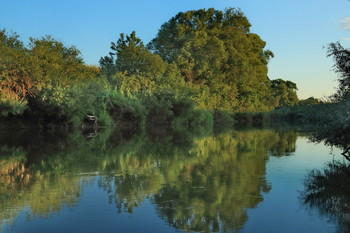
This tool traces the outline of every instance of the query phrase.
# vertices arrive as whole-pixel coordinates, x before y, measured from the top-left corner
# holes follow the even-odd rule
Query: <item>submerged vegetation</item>
[[[41,38],[31,38],[27,47],[15,33],[9,34],[4,29],[0,31],[0,98],[1,128],[25,119],[31,124],[49,128],[60,126],[117,125],[186,124],[213,123],[214,120],[233,120],[232,116],[224,118],[220,117],[235,112],[250,112],[271,110],[277,107],[296,105],[298,101],[296,84],[290,81],[279,80],[270,80],[267,76],[267,63],[273,56],[272,52],[264,49],[265,43],[258,35],[250,32],[250,23],[241,11],[230,7],[224,11],[212,9],[181,12],[162,25],[156,37],[147,46],[136,35],[136,31],[129,34],[121,34],[117,41],[112,43],[110,55],[100,58],[100,67],[85,65],[79,51],[74,47],[67,47],[61,42],[49,36]]]

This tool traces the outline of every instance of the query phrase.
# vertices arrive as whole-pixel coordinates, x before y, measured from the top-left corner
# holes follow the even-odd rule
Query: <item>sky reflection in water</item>
[[[1,137],[0,153],[0,214],[3,232],[184,232],[334,232],[340,229],[338,219],[330,219],[330,215],[319,215],[316,208],[307,208],[300,200],[300,193],[304,188],[303,182],[310,170],[323,168],[326,162],[331,161],[330,148],[322,145],[309,143],[306,137],[298,137],[295,130],[254,129],[237,131],[233,130],[215,134],[207,130],[193,132],[184,130],[167,133],[161,132],[144,134],[135,132],[131,134],[102,131],[94,138],[87,139],[79,132],[74,132],[68,135],[41,135],[23,132]]]

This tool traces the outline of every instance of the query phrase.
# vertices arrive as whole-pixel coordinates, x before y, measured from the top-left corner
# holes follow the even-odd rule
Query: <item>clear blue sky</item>
[[[214,7],[222,11],[225,7],[238,7],[245,13],[252,25],[251,31],[260,35],[267,43],[266,48],[274,51],[275,57],[269,65],[269,75],[271,79],[283,78],[297,83],[299,89],[298,94],[300,98],[306,98],[312,96],[320,98],[329,95],[334,92],[337,77],[332,70],[332,59],[326,57],[326,50],[324,46],[331,42],[340,41],[343,46],[350,47],[350,2],[346,0],[208,0],[87,0],[62,0],[58,1],[44,0],[0,0],[0,28],[17,32],[26,43],[29,37],[39,37],[49,34],[63,42],[68,46],[73,45],[80,49],[86,64],[97,64],[100,57],[108,54],[111,41],[116,41],[120,33],[130,33],[134,29],[145,44],[155,37],[160,26],[180,11]]]

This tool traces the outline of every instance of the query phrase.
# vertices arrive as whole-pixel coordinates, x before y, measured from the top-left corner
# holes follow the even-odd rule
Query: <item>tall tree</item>
[[[247,110],[262,110],[266,105],[270,89],[270,85],[267,75],[267,64],[269,59],[273,56],[272,52],[264,49],[266,43],[257,35],[250,32],[250,23],[243,13],[239,10],[233,8],[229,8],[224,11],[219,11],[211,8],[194,11],[181,12],[161,26],[156,38],[155,38],[147,45],[154,53],[159,54],[166,62],[175,62],[180,69],[186,81],[201,86],[202,92],[201,98],[210,100],[203,103],[204,107],[215,109],[226,109],[242,111]]]
[[[104,57],[100,59],[100,65],[103,72],[108,76],[114,75],[117,72],[122,72],[131,75],[142,73],[151,73],[156,76],[164,73],[165,69],[165,65],[162,59],[157,55],[151,53],[143,43],[140,38],[137,37],[134,30],[130,35],[126,35],[122,33],[116,43],[112,42],[110,55]]]

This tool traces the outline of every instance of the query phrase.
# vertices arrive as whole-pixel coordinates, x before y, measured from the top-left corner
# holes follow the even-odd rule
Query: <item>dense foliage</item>
[[[334,60],[335,61],[334,68],[335,72],[337,72],[339,76],[339,86],[337,91],[333,96],[334,99],[338,101],[349,97],[350,93],[350,49],[347,49],[342,46],[341,46],[339,42],[335,43],[333,43],[329,44],[328,51],[328,56],[331,56]]]
[[[77,118],[78,123],[82,115],[91,108],[92,103],[95,101],[100,84],[97,85],[99,70],[97,67],[86,66],[80,56],[80,52],[74,47],[65,47],[62,42],[56,40],[48,36],[40,39],[30,38],[29,46],[25,47],[16,34],[8,35],[3,29],[0,33],[0,81],[1,85],[0,102],[0,113],[5,116],[9,114],[21,114],[25,110],[44,124],[50,124],[52,120],[61,120],[70,122]]]
[[[146,46],[135,32],[120,35],[116,42],[112,42],[110,55],[100,58],[100,67],[89,66],[84,63],[79,51],[74,47],[67,47],[63,43],[48,36],[38,39],[30,37],[30,43],[26,46],[20,41],[17,34],[9,34],[4,30],[0,31],[0,112],[3,117],[12,117],[18,114],[32,119],[42,126],[51,127],[58,125],[87,125],[92,121],[102,124],[133,122],[141,125],[145,123],[156,124],[170,124],[174,123],[187,124],[209,122],[215,119],[214,114],[220,111],[235,112],[272,110],[277,107],[294,105],[298,103],[296,83],[279,79],[270,81],[267,75],[267,63],[274,53],[264,49],[266,43],[256,34],[250,32],[250,23],[241,11],[233,8],[229,8],[224,11],[209,9],[181,12],[161,26],[157,36]]]
[[[159,31],[157,37],[150,42],[149,46],[155,53],[160,55],[166,62],[170,63],[174,62],[179,68],[185,80],[200,87],[200,94],[198,98],[199,105],[204,108],[211,109],[219,109],[245,111],[259,110],[271,108],[269,101],[271,94],[270,83],[267,77],[267,65],[269,58],[274,55],[268,50],[264,50],[265,42],[257,35],[250,32],[250,24],[248,20],[241,11],[231,8],[224,11],[218,11],[213,9],[183,12],[181,12],[164,24]]]

